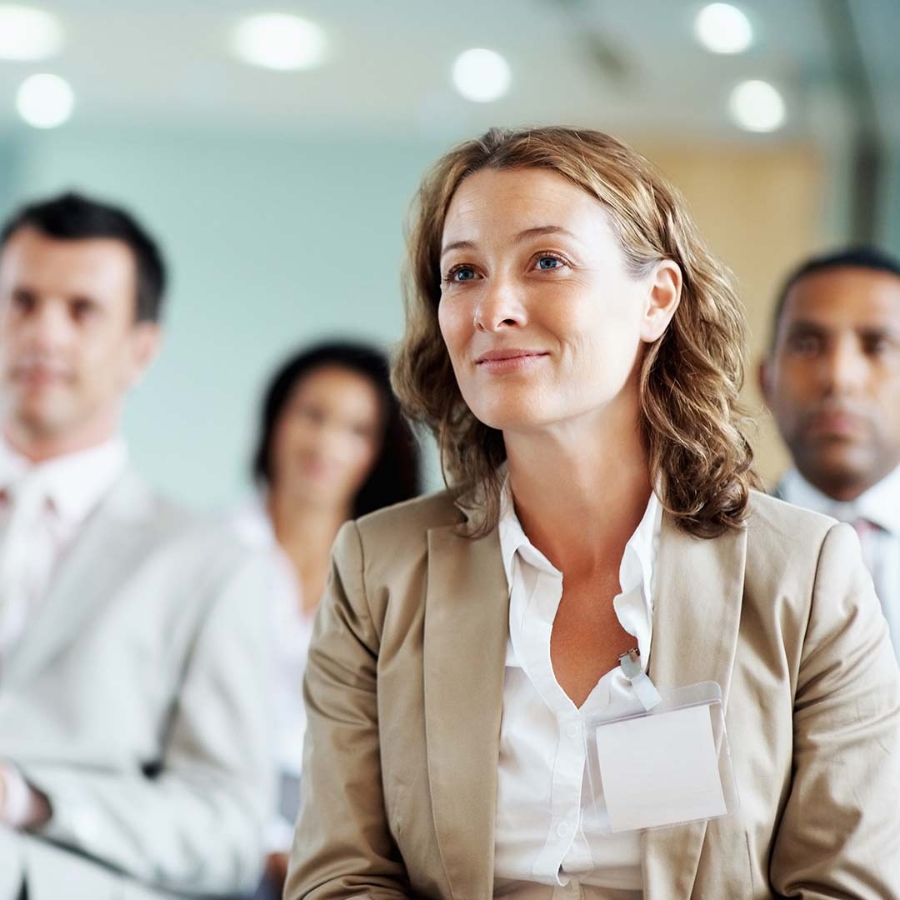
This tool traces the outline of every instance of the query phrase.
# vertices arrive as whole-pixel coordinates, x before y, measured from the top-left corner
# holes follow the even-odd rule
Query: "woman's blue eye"
[[[462,281],[472,280],[475,276],[474,270],[467,267],[456,270],[452,275],[453,280]]]
[[[561,261],[554,257],[541,257],[539,260],[539,269],[553,269],[558,267],[561,265]]]

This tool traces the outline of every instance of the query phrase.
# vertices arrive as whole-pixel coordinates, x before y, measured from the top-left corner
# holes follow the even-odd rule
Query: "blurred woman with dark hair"
[[[275,548],[278,561],[278,582],[271,605],[275,646],[274,703],[277,763],[280,777],[278,814],[267,836],[269,851],[264,882],[257,897],[280,897],[299,799],[299,784],[306,719],[301,690],[314,613],[325,587],[332,543],[342,523],[419,494],[420,464],[416,441],[391,391],[388,360],[380,351],[358,343],[330,342],[307,348],[285,361],[270,382],[263,404],[252,472],[259,488],[257,495],[234,516],[234,525],[249,542]]]

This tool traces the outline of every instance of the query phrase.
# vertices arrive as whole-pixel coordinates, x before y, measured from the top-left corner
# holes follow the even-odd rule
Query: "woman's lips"
[[[543,351],[519,349],[491,351],[480,356],[476,361],[476,365],[480,370],[495,373],[512,372],[530,368],[537,364],[550,354]]]

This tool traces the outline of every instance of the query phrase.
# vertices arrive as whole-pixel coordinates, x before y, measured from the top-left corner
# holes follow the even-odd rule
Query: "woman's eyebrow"
[[[521,243],[531,238],[549,234],[563,234],[575,240],[579,240],[576,234],[561,226],[555,225],[544,225],[526,229],[518,233],[514,239],[514,243]],[[475,249],[475,243],[468,240],[462,240],[449,243],[441,250],[441,258],[449,252],[458,249]]]
[[[531,238],[548,234],[562,234],[577,240],[577,235],[562,226],[554,225],[546,225],[531,228],[524,230],[517,235],[515,239],[515,243],[520,243]]]
[[[441,258],[451,251],[458,249],[474,249],[475,247],[474,241],[462,240],[460,241],[456,241],[449,244],[444,247],[441,252]]]

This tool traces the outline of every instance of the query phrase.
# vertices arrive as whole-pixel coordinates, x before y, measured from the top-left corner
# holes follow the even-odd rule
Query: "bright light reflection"
[[[721,54],[734,54],[744,52],[753,42],[753,32],[751,24],[745,13],[738,8],[728,3],[712,3],[700,10],[695,19],[694,28],[695,35],[702,45],[711,52]]]
[[[63,27],[58,17],[45,11],[25,6],[8,4],[0,4],[0,59],[12,61],[33,61],[46,59],[58,53],[62,47],[64,38]]]
[[[327,40],[321,28],[314,23],[295,15],[280,13],[263,13],[249,16],[241,20],[232,31],[231,42],[233,51],[240,60],[248,64],[280,71],[311,69],[323,63],[327,50]]]
[[[461,53],[454,62],[452,73],[453,83],[460,94],[471,101],[483,103],[497,100],[507,93],[511,85],[512,77],[510,66],[504,57],[498,53],[489,49],[475,48]]]
[[[785,123],[787,116],[786,107],[783,97],[775,87],[767,82],[759,80],[750,80],[740,84],[732,91],[729,102],[729,108],[734,121],[743,129],[755,132],[769,132],[777,130]]]
[[[37,74],[26,79],[20,86],[17,93],[16,103],[19,114],[25,122],[36,128],[47,129],[58,127],[68,120],[73,112],[75,99],[73,90],[65,80],[53,74]]]

